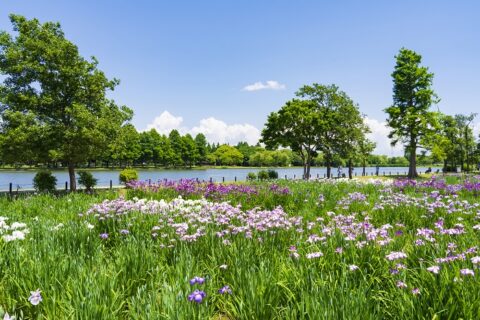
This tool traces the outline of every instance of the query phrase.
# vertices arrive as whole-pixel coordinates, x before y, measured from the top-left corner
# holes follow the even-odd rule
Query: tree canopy
[[[22,159],[27,160],[60,160],[68,165],[71,191],[76,189],[75,167],[77,163],[83,162],[104,152],[123,124],[132,118],[133,112],[126,107],[119,107],[105,95],[119,84],[117,79],[110,80],[98,68],[98,62],[93,56],[89,61],[83,58],[74,44],[66,39],[59,23],[49,22],[42,24],[36,19],[29,20],[19,15],[11,15],[10,20],[16,33],[15,37],[6,32],[0,32],[0,72],[7,77],[0,86],[0,114],[2,118],[1,129],[2,134],[1,145],[4,154],[9,154],[8,160]]]
[[[432,83],[434,74],[429,72],[427,67],[421,66],[422,57],[414,51],[402,48],[396,57],[396,66],[392,74],[393,82],[393,105],[385,109],[388,116],[387,124],[391,129],[389,135],[392,145],[396,145],[399,142],[403,143],[409,156],[409,168],[408,177],[413,178],[418,176],[416,168],[416,156],[417,148],[422,147],[427,148],[422,143],[428,140],[429,136],[433,135],[438,127],[438,113],[430,111],[431,105],[439,102],[439,100],[432,88]]]

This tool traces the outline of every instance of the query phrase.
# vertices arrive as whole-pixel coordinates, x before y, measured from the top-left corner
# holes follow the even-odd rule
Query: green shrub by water
[[[38,172],[37,172],[35,176],[34,175],[33,184],[34,188],[39,192],[44,193],[51,193],[55,192],[56,188],[57,178],[53,175],[51,171],[47,170],[42,170]]]
[[[134,180],[138,180],[139,176],[138,177],[138,172],[134,169],[127,169],[129,168],[122,170],[119,175],[119,181],[124,184],[129,182],[130,181]]]

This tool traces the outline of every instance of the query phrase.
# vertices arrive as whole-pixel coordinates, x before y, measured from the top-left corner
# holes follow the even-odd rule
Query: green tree
[[[216,164],[225,165],[238,165],[242,163],[243,159],[243,154],[234,147],[225,144],[220,146],[216,149],[216,150],[212,155]]]
[[[387,124],[391,129],[389,137],[393,146],[402,141],[409,156],[409,165],[408,178],[414,178],[418,176],[416,168],[416,153],[418,148],[424,148],[427,146],[422,146],[423,141],[428,140],[428,136],[434,134],[435,130],[438,126],[437,119],[437,113],[430,111],[431,105],[439,101],[432,88],[433,74],[429,72],[427,67],[420,66],[422,57],[414,51],[402,48],[396,57],[396,65],[392,76],[394,84],[393,91],[393,105],[384,110],[388,115]]]
[[[124,166],[132,165],[134,161],[138,159],[141,155],[141,151],[140,136],[133,125],[129,124],[122,127],[116,139],[112,142],[110,146],[112,157],[115,160],[119,161],[120,166]]]
[[[475,142],[473,132],[473,130],[470,125],[475,118],[477,114],[472,112],[470,115],[465,115],[459,114],[455,115],[455,118],[459,132],[459,137],[458,141],[460,142],[460,163],[462,167],[462,170],[470,171],[470,166],[473,155],[475,148]]]
[[[310,168],[312,160],[315,156],[319,147],[320,141],[318,136],[322,131],[322,123],[324,123],[319,112],[316,111],[317,103],[310,100],[299,100],[293,99],[285,104],[279,111],[270,113],[262,133],[261,143],[262,141],[268,149],[275,149],[279,146],[289,148],[301,157],[303,165],[303,175],[307,180],[310,176]]]
[[[187,134],[183,137],[182,137],[184,148],[182,155],[182,159],[185,164],[186,165],[190,166],[190,167],[196,164],[199,158],[199,155],[195,141],[190,134]]]
[[[77,165],[100,155],[107,147],[110,140],[115,137],[122,124],[132,118],[132,111],[125,107],[119,107],[106,97],[106,92],[115,88],[119,81],[115,79],[109,80],[97,67],[98,62],[93,56],[90,61],[81,57],[76,46],[65,38],[60,24],[49,22],[42,24],[36,19],[28,20],[20,15],[11,15],[10,19],[17,34],[15,38],[6,32],[0,32],[0,71],[5,77],[0,89],[0,114],[3,119],[1,129],[6,138],[2,139],[2,149],[18,152],[18,158],[32,157],[42,161],[54,158],[67,164],[71,190],[76,190],[75,169]],[[24,128],[27,124],[30,128],[24,131],[23,136],[15,141],[7,139]],[[12,143],[23,143],[13,148]],[[21,145],[23,150],[18,150]]]
[[[172,130],[169,135],[169,140],[172,151],[171,157],[171,161],[170,162],[174,167],[181,166],[184,164],[183,160],[183,156],[186,152],[186,147],[183,140],[181,136],[177,130]]]
[[[362,167],[362,176],[366,176],[366,167],[368,159],[371,154],[376,147],[376,143],[373,142],[365,138],[358,140],[358,157],[361,163]]]
[[[359,141],[369,129],[364,124],[363,119],[358,107],[349,96],[335,85],[323,85],[315,83],[312,85],[307,85],[300,88],[296,95],[314,102],[316,104],[315,111],[319,120],[317,120],[317,150],[321,151],[327,168],[327,177],[331,177],[331,167],[336,157],[345,157],[349,164],[349,172],[351,177],[352,167],[352,161],[358,150],[357,146]]]
[[[157,150],[160,142],[160,136],[155,129],[151,129],[151,130],[139,133],[140,155],[138,160],[143,164],[148,164],[156,161]]]
[[[195,137],[195,141],[196,147],[198,154],[198,160],[200,163],[204,163],[206,161],[208,152],[207,141],[205,135],[202,133],[198,133]]]

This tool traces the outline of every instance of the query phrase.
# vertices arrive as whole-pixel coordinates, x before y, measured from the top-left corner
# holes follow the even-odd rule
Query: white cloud
[[[286,85],[282,84],[277,81],[269,80],[271,81],[266,81],[265,83],[261,82],[256,82],[253,84],[248,85],[243,88],[244,91],[248,91],[269,90],[282,90],[286,89]]]
[[[260,138],[260,130],[257,128],[249,124],[238,124],[228,125],[224,122],[209,116],[209,118],[201,120],[199,126],[196,126],[189,130],[191,134],[195,135],[202,132],[206,137],[208,141],[213,141],[223,143],[235,144],[240,141],[245,141],[251,144],[256,144]]]
[[[147,125],[147,130],[154,129],[161,134],[169,134],[171,130],[175,129],[179,130],[183,128],[180,127],[183,120],[182,116],[176,117],[171,114],[167,111],[165,111],[155,118],[151,124]]]
[[[209,142],[235,144],[241,141],[245,141],[252,145],[257,143],[260,138],[260,130],[257,128],[249,124],[228,124],[213,117],[211,117],[200,120],[199,124],[191,128],[189,128],[182,126],[183,118],[174,116],[167,111],[164,111],[161,115],[155,118],[152,124],[147,125],[147,131],[153,128],[162,134],[169,134],[171,130],[176,129],[182,134],[189,133],[194,136],[199,133],[203,133]]]
[[[404,154],[403,145],[399,144],[393,148],[390,144],[390,140],[388,137],[390,130],[387,126],[385,122],[381,122],[375,119],[369,118],[365,118],[365,122],[369,127],[372,133],[367,134],[368,138],[376,143],[376,148],[373,153],[378,154],[390,156],[401,156]]]

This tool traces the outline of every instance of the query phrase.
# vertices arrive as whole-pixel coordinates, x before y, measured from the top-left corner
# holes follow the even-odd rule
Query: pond
[[[231,168],[227,169],[181,169],[177,170],[169,169],[137,169],[140,180],[149,180],[156,181],[166,179],[170,180],[191,179],[198,179],[202,181],[212,181],[216,182],[229,181],[244,181],[249,172],[259,172],[262,168]],[[8,190],[10,182],[14,190],[33,189],[33,178],[36,172],[35,170],[0,170],[0,190]],[[120,170],[91,170],[94,177],[98,179],[98,186],[109,186],[111,180],[113,185],[119,185],[119,174]],[[279,178],[298,179],[302,178],[303,170],[301,167],[273,168],[279,173]],[[380,175],[387,175],[406,174],[409,169],[405,167],[380,167]],[[58,170],[53,172],[57,179],[57,188],[65,188],[65,182],[69,180],[67,171]],[[311,167],[311,176],[314,178],[318,177],[323,178],[326,174],[326,168],[322,167]],[[368,167],[366,170],[368,175],[375,174],[376,167]],[[361,175],[362,168],[356,167],[354,170],[354,175]],[[417,167],[418,172],[425,172],[426,167]],[[337,173],[337,168],[332,168],[332,172],[336,177]],[[347,169],[343,167],[343,173],[347,174]]]

